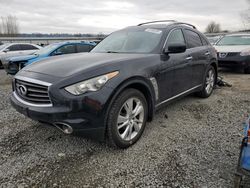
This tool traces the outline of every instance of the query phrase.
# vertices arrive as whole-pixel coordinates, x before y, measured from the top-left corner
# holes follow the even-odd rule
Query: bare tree
[[[240,13],[240,15],[242,19],[243,24],[246,30],[249,29],[250,29],[250,0],[245,0],[247,1],[249,5],[248,9],[245,10]]]
[[[0,28],[2,28],[2,34],[3,36],[14,37],[18,35],[19,31],[19,27],[17,19],[15,16],[10,15],[6,17],[1,17],[1,24]]]
[[[217,33],[221,32],[220,24],[218,24],[213,21],[211,22],[210,22],[206,28],[206,32],[209,33]]]

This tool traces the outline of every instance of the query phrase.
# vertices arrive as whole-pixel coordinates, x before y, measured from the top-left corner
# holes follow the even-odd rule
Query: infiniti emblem
[[[23,85],[19,85],[18,88],[20,94],[24,96],[26,96],[27,92],[27,90],[26,86]]]
[[[219,57],[221,58],[225,58],[226,57],[228,53],[222,52],[223,53],[219,53]]]

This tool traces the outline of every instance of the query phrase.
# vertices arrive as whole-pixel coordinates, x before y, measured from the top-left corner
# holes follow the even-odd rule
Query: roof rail
[[[159,20],[157,21],[152,21],[138,24],[138,26],[140,26],[153,23],[167,22],[178,22],[175,20]]]
[[[179,22],[175,20],[160,20],[158,21],[154,21],[142,23],[138,24],[138,26],[142,26],[143,25],[155,23],[168,22],[172,23],[174,25],[178,25],[178,24],[182,25],[186,25],[191,27],[195,29],[197,28],[193,25],[188,23],[180,22]]]
[[[188,23],[182,22],[174,22],[173,25],[186,25],[192,27],[194,29],[195,29],[197,28],[193,25]]]

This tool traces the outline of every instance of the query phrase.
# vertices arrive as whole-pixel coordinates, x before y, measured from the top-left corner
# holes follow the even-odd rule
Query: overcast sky
[[[101,32],[105,33],[109,33],[115,30],[142,22],[154,20],[171,19],[188,22],[194,24],[202,31],[204,31],[207,24],[213,20],[221,24],[222,29],[231,29],[229,30],[243,29],[244,27],[240,16],[240,12],[247,9],[248,5],[247,0],[207,0],[206,2],[201,0],[126,0],[122,1],[114,0],[0,0],[0,16],[6,16],[10,14],[15,15],[18,19],[20,29],[22,33],[31,33],[35,32],[46,33],[97,33]]]

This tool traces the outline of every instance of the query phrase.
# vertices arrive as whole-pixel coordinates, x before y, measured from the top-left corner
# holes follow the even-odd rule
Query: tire
[[[246,74],[250,74],[250,67],[248,67],[244,69],[244,73]]]
[[[216,84],[216,74],[215,70],[213,66],[210,66],[206,72],[206,76],[204,81],[202,90],[196,94],[199,95],[197,96],[204,98],[208,98],[213,92],[214,88]]]
[[[242,177],[238,175],[235,175],[234,180],[234,188],[242,188],[243,187],[242,184]]]
[[[137,142],[141,136],[145,128],[146,122],[148,115],[148,105],[144,95],[139,91],[135,89],[126,89],[117,97],[112,105],[108,115],[107,124],[107,139],[110,146],[117,148],[127,148]]]
[[[3,69],[4,68],[2,62],[0,60],[0,69]]]

